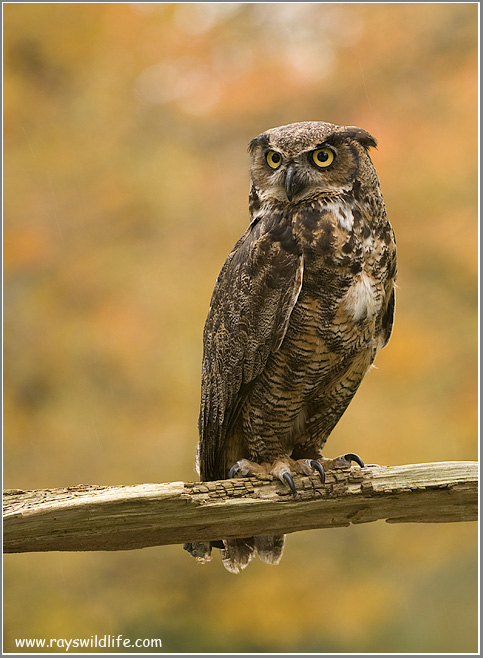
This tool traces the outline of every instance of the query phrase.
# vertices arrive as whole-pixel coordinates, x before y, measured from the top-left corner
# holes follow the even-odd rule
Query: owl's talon
[[[322,483],[323,485],[325,482],[325,472],[322,466],[319,461],[314,460],[309,461],[311,467],[318,472]]]
[[[353,453],[348,453],[344,455],[344,457],[349,463],[353,461],[357,463],[361,468],[364,468],[364,463],[361,458],[357,455]]]
[[[297,495],[297,491],[292,476],[289,471],[285,468],[280,471],[280,479],[282,479],[289,487],[294,497]]]
[[[237,478],[248,477],[260,474],[266,474],[266,470],[260,465],[256,463],[250,461],[244,458],[237,461],[230,469],[228,474],[228,478]]]

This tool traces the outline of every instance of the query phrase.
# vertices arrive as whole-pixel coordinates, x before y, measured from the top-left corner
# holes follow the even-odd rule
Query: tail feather
[[[255,550],[255,542],[253,537],[249,538],[227,540],[223,540],[225,548],[220,551],[221,556],[224,567],[229,571],[236,574],[245,568],[254,556]]]
[[[285,535],[280,535],[278,536],[261,536],[255,537],[255,547],[261,561],[268,564],[277,565],[280,561],[282,557],[285,541]]]
[[[283,552],[285,538],[284,534],[279,536],[260,536],[249,538],[225,540],[223,541],[225,548],[221,550],[221,556],[224,567],[229,571],[236,574],[245,568],[257,552],[261,561],[268,564],[276,565],[280,562]]]

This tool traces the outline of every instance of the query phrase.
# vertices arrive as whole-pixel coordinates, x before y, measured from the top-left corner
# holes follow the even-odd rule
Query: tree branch
[[[68,488],[27,491],[11,490],[4,491],[4,552],[116,550],[135,549],[150,546],[268,534],[281,534],[310,529],[336,527],[384,519],[389,522],[448,522],[477,520],[478,462],[441,462],[387,467],[357,467],[327,473],[326,485],[322,485],[318,477],[295,477],[298,496],[294,499],[284,485],[268,476],[208,482],[102,486],[82,485]]]

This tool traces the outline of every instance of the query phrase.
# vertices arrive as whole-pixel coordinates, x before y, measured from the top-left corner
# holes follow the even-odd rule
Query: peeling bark
[[[60,489],[4,491],[4,552],[128,550],[151,546],[271,534],[282,534],[311,529],[337,527],[383,519],[389,522],[448,522],[477,520],[478,462],[440,462],[387,467],[374,466],[329,472],[324,486],[317,477],[294,477],[299,494],[294,498],[283,484],[268,476],[208,482],[179,482],[125,486],[108,486],[82,485]]]

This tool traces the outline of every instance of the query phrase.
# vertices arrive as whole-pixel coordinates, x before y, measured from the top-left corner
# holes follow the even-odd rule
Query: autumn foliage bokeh
[[[214,282],[227,254],[248,223],[248,141],[267,128],[296,121],[317,120],[364,127],[379,140],[374,159],[397,240],[399,269],[395,332],[326,445],[326,456],[356,451],[368,462],[391,464],[477,459],[477,63],[478,7],[476,3],[131,3],[4,3],[4,486],[24,489],[62,487],[80,483],[123,484],[195,479],[202,331]],[[87,637],[104,634],[162,638],[165,652],[475,652],[477,639],[477,524],[393,525],[378,523],[289,535],[284,560],[275,568],[254,561],[240,577],[224,572],[218,557],[202,568],[177,546],[118,553],[10,555],[4,560],[5,651],[14,651],[16,637]]]

